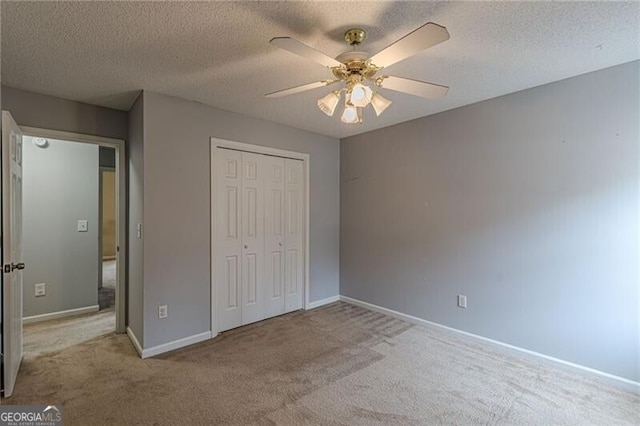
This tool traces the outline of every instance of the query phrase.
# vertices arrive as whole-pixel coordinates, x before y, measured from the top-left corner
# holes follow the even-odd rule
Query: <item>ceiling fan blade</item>
[[[450,38],[449,34],[446,28],[434,23],[430,22],[406,35],[378,53],[371,57],[371,63],[378,67],[387,67],[393,64],[447,40]]]
[[[276,37],[270,40],[270,43],[285,50],[303,57],[330,68],[337,67],[343,67],[342,63],[310,47],[299,41],[289,37]]]
[[[294,94],[321,87],[330,85],[338,82],[340,80],[324,80],[322,81],[314,82],[282,90],[266,94],[265,96],[269,98],[278,98]]]
[[[427,82],[399,77],[389,76],[384,76],[379,78],[378,85],[383,88],[393,90],[427,98],[436,98],[446,95],[449,89],[447,86],[442,86]]]

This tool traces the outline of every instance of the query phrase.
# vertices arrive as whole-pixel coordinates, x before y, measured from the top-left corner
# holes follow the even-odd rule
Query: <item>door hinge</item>
[[[4,273],[11,273],[11,266],[10,264],[6,264],[5,266],[4,264]]]

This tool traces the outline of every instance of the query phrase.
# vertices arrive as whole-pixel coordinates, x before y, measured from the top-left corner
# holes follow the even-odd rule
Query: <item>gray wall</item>
[[[97,305],[98,290],[98,204],[98,146],[49,139],[49,147],[44,149],[34,146],[30,137],[25,137],[23,148],[24,152],[23,175],[23,233],[23,257],[27,267],[24,272],[24,316],[37,315]],[[46,296],[35,298],[34,293],[34,283],[46,282]],[[88,220],[88,232],[77,232],[77,222],[80,218]]]
[[[345,139],[341,144],[341,294],[459,329],[634,380],[640,380],[639,283],[639,144],[639,65],[637,61]],[[468,309],[456,308],[456,294],[468,296]]]
[[[127,139],[127,128],[128,116],[127,112],[92,105],[58,98],[3,86],[2,91],[2,104],[4,109],[10,111],[18,125],[70,132],[121,139]]]
[[[145,92],[144,97],[144,347],[150,347],[210,330],[210,136],[268,146],[310,154],[310,300],[314,301],[338,294],[339,286],[339,142],[335,139],[248,117],[176,98]],[[168,304],[168,319],[158,320],[157,311],[160,304]]]
[[[129,131],[127,147],[129,167],[128,214],[128,285],[127,299],[128,313],[127,323],[136,336],[142,346],[144,344],[143,315],[144,304],[143,297],[143,240],[137,238],[136,225],[143,222],[143,182],[144,166],[143,162],[144,124],[144,95],[140,94],[129,113]]]

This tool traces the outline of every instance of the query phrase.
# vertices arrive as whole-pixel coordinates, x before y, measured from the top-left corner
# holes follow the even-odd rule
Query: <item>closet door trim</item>
[[[302,161],[304,181],[303,190],[304,226],[303,239],[304,257],[303,261],[304,269],[303,280],[303,309],[307,309],[309,305],[309,186],[309,175],[310,155],[308,154],[245,143],[210,137],[210,157],[211,161],[210,186],[211,196],[210,200],[211,230],[210,238],[211,260],[211,269],[210,274],[211,284],[210,289],[211,325],[212,337],[217,336],[219,328],[216,316],[216,302],[215,298],[216,290],[215,273],[214,269],[216,252],[215,251],[215,209],[212,204],[216,199],[216,158],[217,148],[253,153]]]

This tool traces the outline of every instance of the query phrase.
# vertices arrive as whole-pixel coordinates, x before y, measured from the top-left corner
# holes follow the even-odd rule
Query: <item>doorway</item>
[[[35,186],[25,186],[25,198],[29,196],[29,189],[40,192],[50,187],[54,197],[47,208],[39,199],[39,207],[30,213],[25,211],[39,227],[40,233],[31,232],[43,245],[46,234],[52,236],[54,246],[45,259],[51,264],[49,269],[30,280],[26,270],[41,270],[40,259],[36,256],[25,271],[24,297],[30,297],[35,303],[29,311],[25,300],[24,322],[27,328],[38,325],[41,331],[51,334],[52,327],[46,331],[47,321],[52,326],[58,321],[60,333],[64,333],[64,328],[75,329],[85,336],[106,331],[122,333],[125,329],[125,290],[124,286],[125,232],[125,194],[124,141],[94,136],[26,127],[22,127],[25,150],[25,174],[34,169],[27,149],[46,160],[44,169],[40,173],[48,173],[50,179],[34,180]],[[30,250],[29,235],[25,235],[27,254]],[[66,153],[59,162],[54,153],[61,154],[63,149]],[[82,330],[79,326],[94,328]],[[51,286],[46,282],[50,276]],[[27,174],[24,183],[29,183]]]
[[[116,185],[115,148],[77,141],[72,138],[32,136],[26,131],[23,140],[23,256],[28,267],[23,272],[23,295],[24,351],[26,358],[34,358],[47,352],[63,349],[116,331],[116,286],[118,274],[117,244]],[[107,268],[103,267],[103,254],[108,255]],[[103,280],[103,274],[107,274],[107,280]]]

